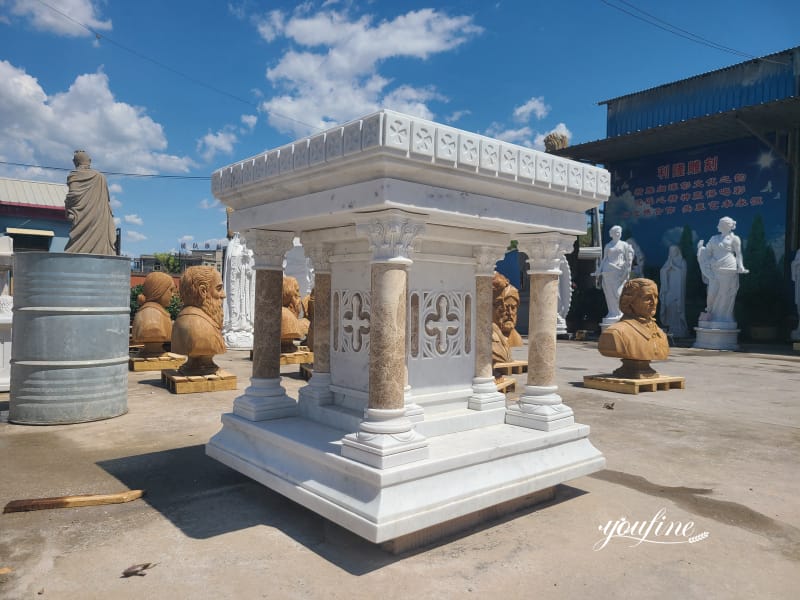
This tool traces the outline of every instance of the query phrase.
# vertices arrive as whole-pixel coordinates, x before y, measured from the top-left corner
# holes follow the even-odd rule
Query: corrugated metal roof
[[[736,110],[649,129],[627,135],[608,138],[569,147],[552,152],[561,156],[608,166],[615,162],[652,154],[657,154],[709,144],[723,142],[752,136],[753,129],[763,134],[800,128],[800,98],[792,98],[755,106],[751,106]]]
[[[671,124],[792,97],[800,94],[800,47],[759,59],[745,62],[726,68],[604,102],[607,106],[607,134],[609,138],[633,133]]]
[[[5,178],[0,178],[0,203],[22,204],[39,207],[50,208],[64,208],[66,194],[68,189],[66,184],[47,182],[42,182]]]

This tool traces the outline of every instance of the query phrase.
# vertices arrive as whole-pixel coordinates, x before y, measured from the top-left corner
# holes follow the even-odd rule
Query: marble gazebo
[[[589,427],[575,422],[572,410],[561,401],[555,381],[559,261],[586,227],[585,211],[601,204],[610,195],[608,171],[387,110],[382,111],[223,168],[212,174],[213,194],[232,209],[231,229],[244,232],[255,257],[256,283],[253,372],[250,384],[222,420],[222,428],[206,445],[208,455],[373,542],[397,540],[436,528],[441,530],[534,498],[542,499],[557,484],[604,468],[605,458],[588,440]],[[495,390],[491,367],[492,272],[512,238],[529,257],[530,310],[527,384],[513,403]],[[314,372],[296,400],[282,388],[279,365],[282,261],[298,235],[315,271]]]

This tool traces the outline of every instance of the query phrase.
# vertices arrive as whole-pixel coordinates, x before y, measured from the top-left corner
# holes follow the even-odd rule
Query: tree
[[[130,317],[132,322],[136,312],[139,308],[138,297],[143,291],[143,284],[139,284],[130,288]],[[179,294],[175,294],[172,298],[170,303],[166,308],[172,320],[175,320],[178,314],[183,307]]]
[[[163,252],[161,253],[154,253],[154,257],[161,266],[163,271],[174,274],[180,274],[181,270],[180,258],[174,254]]]

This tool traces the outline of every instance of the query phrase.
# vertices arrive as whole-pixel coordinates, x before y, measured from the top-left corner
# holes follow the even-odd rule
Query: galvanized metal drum
[[[14,292],[9,419],[13,423],[43,425],[77,423],[116,417],[127,412],[130,275],[129,259],[125,257],[45,252],[21,252],[14,255]]]

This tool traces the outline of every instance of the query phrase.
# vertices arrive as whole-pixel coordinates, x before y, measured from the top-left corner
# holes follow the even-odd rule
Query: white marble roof
[[[610,192],[610,175],[604,169],[389,110],[382,110],[365,117],[229,165],[214,172],[212,176],[212,193],[235,209],[334,187],[331,178],[319,174],[336,170],[335,181],[337,185],[346,185],[377,176],[399,176],[404,179],[470,191],[492,194],[492,182],[499,182],[506,194],[518,197],[526,191],[541,190],[577,199],[592,200],[595,205],[607,199]]]

